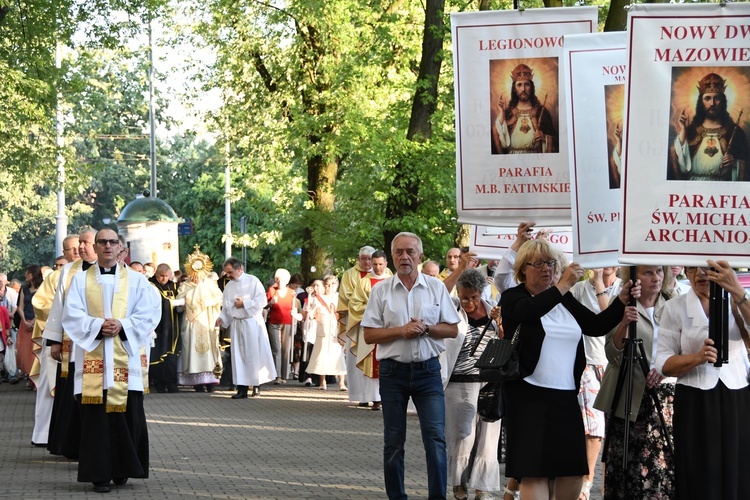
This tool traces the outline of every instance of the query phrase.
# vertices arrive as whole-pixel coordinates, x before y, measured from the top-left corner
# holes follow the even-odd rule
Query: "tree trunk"
[[[442,63],[442,47],[444,40],[444,24],[443,19],[445,0],[426,0],[425,24],[423,34],[422,53],[407,135],[408,140],[421,142],[431,138],[431,120],[436,108],[439,77]],[[409,228],[399,226],[404,217],[415,212],[419,206],[419,179],[415,172],[419,159],[407,156],[397,163],[391,192],[386,203],[386,222],[396,225],[397,229],[391,226],[384,230],[385,251],[392,266],[396,265],[393,261],[390,250],[393,238],[402,230],[408,230]]]
[[[629,0],[611,0],[608,15],[603,29],[605,32],[612,31],[623,31],[626,29],[627,19],[627,12],[626,7],[631,4]]]
[[[334,189],[339,165],[337,161],[327,159],[320,155],[315,155],[308,159],[307,163],[308,185],[308,195],[313,203],[313,209],[304,215],[309,223],[304,225],[301,261],[301,270],[305,285],[313,277],[321,277],[327,269],[327,251],[317,243],[318,239],[314,227],[327,227],[331,219],[335,201]],[[320,142],[320,137],[309,137],[309,143],[314,144]]]

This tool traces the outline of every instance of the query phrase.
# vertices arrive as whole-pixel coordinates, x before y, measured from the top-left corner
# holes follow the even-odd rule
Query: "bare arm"
[[[461,256],[458,267],[446,278],[443,282],[449,294],[453,291],[458,280],[463,271],[466,269],[469,263],[473,259],[475,259],[477,254],[473,252],[467,252],[462,255]]]
[[[690,354],[682,354],[674,355],[667,359],[663,366],[662,373],[666,376],[678,377],[685,374],[694,368],[705,363],[712,363],[716,362],[717,356],[717,351],[713,344],[713,340],[706,338],[704,344],[700,351]]]

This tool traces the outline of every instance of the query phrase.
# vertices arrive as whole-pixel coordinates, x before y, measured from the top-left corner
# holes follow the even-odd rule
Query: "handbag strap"
[[[493,321],[490,317],[489,311],[487,312],[489,320],[485,325],[478,338],[474,343],[470,351],[469,356],[473,356],[478,348],[487,330]],[[500,299],[498,299],[497,306],[500,306]]]
[[[519,337],[521,329],[521,324],[519,323],[515,331],[511,341],[511,345],[515,348],[517,347],[517,341]]]

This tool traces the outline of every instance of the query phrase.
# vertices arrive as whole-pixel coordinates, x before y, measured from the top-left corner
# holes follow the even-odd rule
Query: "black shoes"
[[[233,399],[243,399],[248,397],[248,386],[242,386],[238,385],[237,388],[237,393],[234,395],[230,397]]]
[[[210,384],[205,384],[207,385],[204,385],[205,390],[207,393],[211,393],[214,392],[214,386]]]
[[[197,392],[201,393],[205,392],[205,387],[202,385],[197,385],[193,387],[196,393]]]
[[[94,487],[94,491],[98,493],[108,493],[112,490],[111,489],[109,485],[109,481],[105,482],[95,482],[93,483]]]
[[[381,402],[377,401],[375,403],[374,401],[372,408],[370,408],[374,411],[381,411],[382,407],[382,406]]]
[[[128,478],[126,477],[124,478],[114,478],[113,481],[114,485],[119,486],[125,485],[128,482]]]
[[[251,396],[252,397],[259,397],[260,395],[260,391],[259,386],[254,386],[253,389]]]

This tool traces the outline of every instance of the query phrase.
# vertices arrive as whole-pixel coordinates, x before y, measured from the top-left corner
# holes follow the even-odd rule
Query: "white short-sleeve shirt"
[[[460,318],[444,284],[438,279],[419,273],[417,279],[411,290],[407,290],[398,275],[386,279],[373,288],[361,323],[362,327],[379,328],[387,328],[403,326],[413,319],[421,319],[428,327],[440,323],[459,324]],[[386,343],[379,344],[376,353],[378,359],[390,359],[404,363],[425,361],[438,355],[445,350],[444,340],[426,336],[411,339],[400,338]]]

